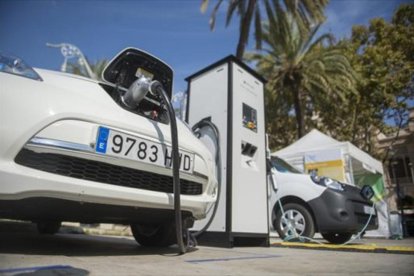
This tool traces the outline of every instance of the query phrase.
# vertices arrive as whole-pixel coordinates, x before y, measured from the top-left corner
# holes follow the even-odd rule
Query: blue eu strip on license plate
[[[107,145],[109,134],[109,129],[104,127],[99,127],[98,132],[98,134],[96,146],[96,152],[104,154],[106,153]]]

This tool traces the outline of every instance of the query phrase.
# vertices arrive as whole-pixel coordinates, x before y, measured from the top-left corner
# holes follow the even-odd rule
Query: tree
[[[318,37],[316,35],[320,25],[311,28],[309,32],[301,30],[301,19],[283,11],[279,5],[272,9],[271,5],[266,5],[269,23],[264,25],[262,37],[265,47],[263,52],[249,55],[249,59],[257,62],[257,69],[268,81],[267,87],[268,99],[285,101],[284,110],[291,114],[293,108],[296,122],[297,137],[301,138],[305,134],[306,128],[305,122],[306,112],[310,115],[314,112],[318,112],[320,106],[327,106],[328,104],[345,102],[349,94],[357,94],[355,88],[356,76],[346,57],[342,54],[341,49],[334,47],[325,47],[326,43],[331,46],[333,39],[330,34],[324,34]],[[280,106],[266,108],[280,108]],[[276,119],[270,116],[269,120]]]
[[[84,67],[84,66],[79,63],[79,59],[76,59],[76,63],[74,62],[69,62],[67,65],[67,72],[69,72],[78,75],[89,77]],[[88,62],[92,71],[96,75],[99,80],[101,80],[102,73],[108,63],[108,60],[104,59],[103,60],[99,60],[94,63],[90,63],[88,60]]]
[[[351,99],[352,105],[344,106],[344,110],[353,115],[350,119],[345,117],[349,124],[350,133],[344,137],[359,147],[379,158],[386,158],[387,152],[383,156],[375,149],[375,143],[378,132],[388,133],[392,129],[387,121],[394,119],[397,130],[404,126],[408,117],[407,102],[414,99],[414,4],[401,5],[396,11],[391,22],[387,22],[382,18],[375,18],[371,20],[369,26],[353,26],[351,38],[339,42],[352,65],[361,78],[358,84],[359,97]]]
[[[260,3],[264,3],[266,5],[270,5],[268,0],[229,0],[226,17],[226,27],[227,27],[236,11],[240,18],[239,27],[240,31],[236,54],[238,58],[242,59],[248,42],[252,21],[254,21],[255,27],[256,48],[260,50],[261,46],[262,20],[260,10]],[[292,14],[296,17],[300,17],[305,25],[304,27],[308,27],[315,22],[320,22],[324,20],[324,9],[328,2],[328,0],[284,0],[283,2],[285,10]],[[210,29],[214,30],[217,12],[224,0],[218,0],[211,14],[210,21]],[[207,10],[209,0],[202,0],[201,9],[203,13]],[[273,0],[272,2],[273,6],[280,6],[281,8],[280,0]]]

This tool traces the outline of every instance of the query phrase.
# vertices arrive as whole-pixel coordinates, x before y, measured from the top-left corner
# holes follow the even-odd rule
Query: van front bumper
[[[329,188],[324,191],[321,196],[310,201],[309,204],[312,208],[318,230],[321,233],[327,233],[331,232],[338,233],[359,233],[368,222],[372,211],[371,219],[365,230],[373,230],[378,228],[377,216],[374,208],[372,202],[365,200],[360,194],[358,188],[347,185],[344,191],[337,191]]]

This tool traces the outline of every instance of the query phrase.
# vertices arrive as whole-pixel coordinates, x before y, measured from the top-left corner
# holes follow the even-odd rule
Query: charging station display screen
[[[255,132],[257,132],[257,113],[256,109],[253,108],[244,103],[243,104],[243,126]]]

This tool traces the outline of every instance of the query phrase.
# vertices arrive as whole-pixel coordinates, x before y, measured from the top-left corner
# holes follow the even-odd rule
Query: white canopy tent
[[[305,172],[306,165],[309,160],[313,158],[315,159],[310,161],[319,161],[321,156],[326,159],[322,161],[338,159],[342,160],[344,175],[344,181],[352,185],[360,185],[369,183],[363,183],[367,176],[375,176],[380,179],[383,190],[383,184],[382,180],[383,170],[382,163],[349,142],[344,142],[338,141],[326,135],[315,129],[292,144],[278,151],[272,153],[271,155],[280,157],[301,171]],[[376,204],[380,225],[378,231],[370,231],[372,235],[389,237],[388,216],[388,210],[386,202],[383,200]]]
[[[305,155],[313,152],[333,150],[339,150],[349,170],[350,175],[347,175],[347,181],[351,184],[356,185],[354,177],[364,173],[383,174],[383,170],[382,163],[372,157],[349,142],[340,142],[324,134],[316,129],[313,130],[292,144],[278,151],[271,153],[283,159],[300,170],[305,171]]]

